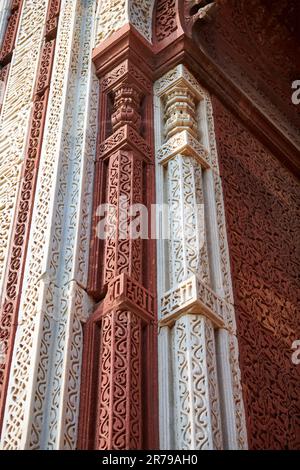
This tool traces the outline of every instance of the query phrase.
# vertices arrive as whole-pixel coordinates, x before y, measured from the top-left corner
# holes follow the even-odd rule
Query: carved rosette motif
[[[100,122],[95,174],[95,182],[92,236],[91,240],[88,291],[99,302],[95,311],[85,326],[84,361],[86,365],[82,377],[82,392],[79,437],[79,447],[85,449],[138,449],[155,447],[156,436],[151,432],[155,418],[155,327],[154,270],[150,261],[154,256],[153,241],[134,235],[131,229],[137,215],[131,212],[134,207],[150,207],[153,196],[153,156],[151,128],[152,122],[152,82],[139,68],[132,59],[127,59],[100,77],[100,110],[102,118]],[[106,235],[100,229],[102,215],[106,215]],[[98,211],[104,204],[109,205],[107,214]],[[142,398],[151,398],[145,407]]]
[[[156,135],[156,182],[158,202],[168,204],[168,215],[163,214],[159,224],[164,235],[169,231],[167,239],[158,241],[158,288],[160,329],[159,342],[159,359],[162,368],[171,369],[173,374],[160,375],[160,400],[162,420],[160,426],[162,448],[199,449],[245,448],[246,444],[244,419],[240,389],[235,386],[234,379],[236,372],[237,360],[233,365],[228,336],[218,335],[219,330],[235,334],[234,308],[232,302],[230,276],[222,200],[222,192],[218,191],[220,178],[218,167],[210,98],[184,66],[180,65],[167,73],[155,83]],[[176,406],[168,412],[169,418],[164,420],[165,408],[172,407],[172,402]],[[227,348],[223,357],[218,354],[219,348],[226,344]],[[160,123],[159,112],[163,117],[163,127]],[[242,420],[236,418],[242,410]],[[226,399],[226,392],[231,400]],[[172,426],[175,422],[175,432]]]

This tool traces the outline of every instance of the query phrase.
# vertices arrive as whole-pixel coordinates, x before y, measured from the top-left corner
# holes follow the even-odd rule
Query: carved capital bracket
[[[124,273],[114,278],[108,285],[106,295],[104,301],[95,312],[94,316],[98,319],[106,315],[113,310],[127,310],[132,312],[140,318],[144,324],[155,321],[156,303],[156,298],[149,290],[144,288],[141,284]]]
[[[189,156],[194,158],[201,166],[205,168],[209,168],[211,164],[209,154],[202,144],[196,139],[187,131],[183,130],[178,133],[172,137],[164,144],[160,148],[157,153],[157,159],[160,164],[164,165],[171,159],[175,157],[180,154],[185,156]]]
[[[104,142],[98,145],[97,154],[97,160],[109,158],[111,154],[119,150],[135,151],[135,157],[151,162],[153,157],[153,152],[150,146],[140,134],[136,130],[126,123],[121,122],[122,127],[121,127],[104,141]]]

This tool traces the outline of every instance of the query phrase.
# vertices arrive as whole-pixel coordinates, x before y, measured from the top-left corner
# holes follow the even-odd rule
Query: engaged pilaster
[[[230,294],[224,285],[222,257],[227,254],[224,236],[217,218],[222,210],[220,203],[218,165],[210,119],[210,98],[193,76],[183,65],[179,65],[157,81],[154,87],[155,94],[156,152],[156,191],[158,201],[165,209],[158,214],[158,287],[160,332],[159,339],[159,361],[161,365],[160,382],[160,421],[161,449],[207,449],[238,448],[241,444],[229,442],[228,436],[236,425],[234,417],[230,422],[228,408],[235,409],[229,350],[224,357],[220,356],[221,345],[229,341],[226,335],[219,335],[218,331],[224,331],[230,335],[234,333],[234,311]],[[232,401],[226,403],[224,387]],[[226,265],[226,284],[229,273]],[[222,382],[226,374],[227,384]]]
[[[135,45],[131,45],[130,56],[116,65],[113,60],[103,76],[98,69],[100,80],[100,108],[101,116],[95,172],[93,222],[90,255],[89,280],[89,292],[98,303],[94,313],[86,324],[84,360],[88,371],[83,376],[79,447],[91,449],[147,449],[156,447],[156,435],[154,431],[156,399],[155,379],[156,361],[156,310],[154,278],[155,272],[154,262],[155,256],[154,241],[147,238],[151,230],[148,213],[153,199],[154,174],[152,135],[152,82],[144,72],[136,65]],[[147,233],[142,232],[146,225]]]

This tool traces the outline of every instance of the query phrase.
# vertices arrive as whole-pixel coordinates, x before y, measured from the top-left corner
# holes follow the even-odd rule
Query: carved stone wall
[[[135,49],[140,41],[134,36],[135,45],[129,48],[129,57],[118,63],[112,58],[105,74],[99,73],[100,105],[98,140],[94,188],[93,220],[91,240],[88,290],[98,304],[84,328],[84,364],[82,378],[81,411],[78,448],[85,449],[115,450],[155,448],[157,443],[156,420],[156,321],[154,241],[131,236],[130,227],[135,218],[131,211],[134,205],[142,204],[148,209],[153,202],[154,180],[152,121],[152,92],[151,71],[145,62],[144,71],[140,69]],[[104,227],[110,224],[114,229],[105,233],[99,227],[101,216],[109,217]],[[102,211],[104,204],[109,204],[109,209]],[[109,210],[113,210],[115,215],[109,215]],[[97,62],[101,66],[101,57]]]
[[[300,261],[299,242],[300,214],[299,210],[300,190],[299,181],[232,115],[215,99],[213,103],[217,139],[224,193],[232,271],[243,389],[247,421],[249,444],[250,449],[300,449],[300,410],[299,395],[300,367],[292,363],[292,342],[300,337],[299,307],[299,275]]]
[[[62,0],[51,84],[32,219],[19,313],[4,420],[1,446],[5,449],[74,449],[76,445],[81,363],[82,333],[82,323],[90,313],[91,302],[85,291],[87,278],[88,253],[96,129],[97,125],[97,89],[91,66],[94,14],[94,0],[84,1]],[[58,16],[52,10],[46,25],[46,33],[52,42]],[[44,84],[42,79],[37,86],[43,88]]]

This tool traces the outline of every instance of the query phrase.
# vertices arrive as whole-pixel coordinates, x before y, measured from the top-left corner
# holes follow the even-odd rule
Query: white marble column
[[[10,7],[12,0],[2,0],[0,6],[0,48],[1,46],[6,29],[7,21],[10,11]]]

